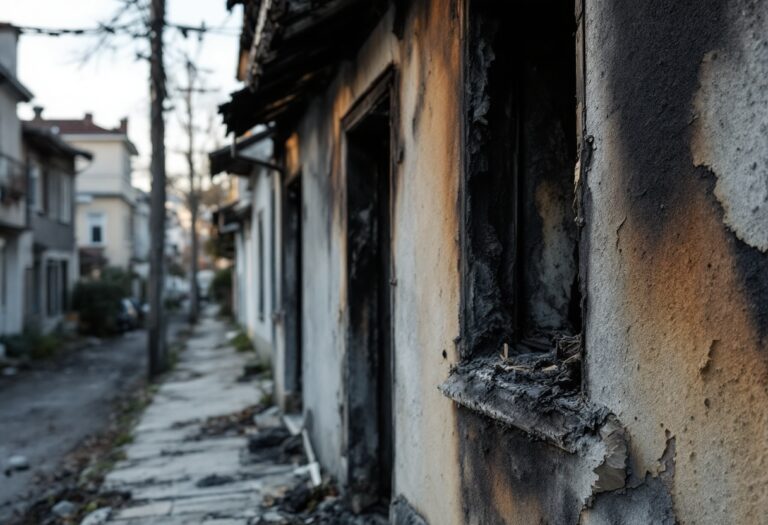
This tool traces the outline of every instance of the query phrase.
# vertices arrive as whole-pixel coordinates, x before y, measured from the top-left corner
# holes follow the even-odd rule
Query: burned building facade
[[[245,5],[239,74],[246,86],[221,108],[228,130],[238,136],[261,124],[271,131],[279,208],[275,321],[281,347],[277,391],[300,401],[305,425],[324,471],[337,479],[355,510],[387,502],[393,523],[470,524],[505,523],[760,523],[768,510],[768,343],[768,145],[765,140],[768,109],[768,21],[765,1],[642,1],[629,4],[592,0],[499,2],[491,0],[358,1],[230,0]]]

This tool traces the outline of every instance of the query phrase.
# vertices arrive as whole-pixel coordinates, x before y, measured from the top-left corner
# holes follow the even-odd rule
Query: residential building
[[[280,357],[283,351],[282,339],[278,332],[281,305],[278,300],[281,277],[279,241],[276,237],[281,230],[277,226],[281,212],[279,178],[273,165],[268,164],[272,157],[271,131],[262,131],[246,137],[232,147],[226,147],[213,152],[209,155],[211,176],[224,172],[237,178],[235,183],[237,199],[219,209],[217,219],[221,220],[219,234],[233,236],[234,253],[233,258],[233,308],[236,319],[249,335],[259,356],[266,362],[274,362],[277,374],[276,385],[280,402],[284,406],[294,406],[298,400],[292,398],[292,382],[286,383],[286,374],[291,374],[295,379],[298,372],[282,370],[286,360]]]
[[[391,523],[473,524],[760,523],[768,510],[764,462],[768,440],[768,280],[768,147],[765,137],[768,2],[672,2],[662,7],[648,2],[439,0],[403,1],[333,0],[326,2],[240,0],[245,10],[238,77],[247,85],[220,108],[229,131],[240,137],[258,125],[271,126],[283,211],[275,241],[284,255],[300,245],[298,286],[280,286],[280,299],[300,330],[298,352],[283,356],[301,365],[301,398],[305,425],[318,458],[356,510],[389,502]],[[292,185],[299,189],[295,217],[287,211]],[[282,256],[283,284],[294,260]]]
[[[88,274],[105,266],[114,266],[132,270],[134,251],[134,223],[135,191],[132,185],[132,157],[138,153],[128,136],[128,120],[122,119],[118,128],[108,129],[94,123],[92,114],[88,113],[81,119],[43,119],[42,108],[37,107],[33,125],[46,126],[74,147],[92,152],[93,160],[84,166],[77,179],[77,237],[80,254],[81,274]]]
[[[19,31],[15,26],[2,23],[0,27],[0,335],[18,333],[23,329],[24,295],[24,272],[30,260],[32,237],[28,229],[27,190],[27,174],[22,155],[22,136],[21,123],[17,115],[17,103],[30,101],[33,95],[17,78],[16,60]]]
[[[76,158],[91,159],[90,153],[74,148],[46,127],[38,127],[31,123],[25,123],[23,131],[24,164],[28,175],[28,192],[27,199],[29,219],[33,240],[31,264],[26,267],[23,284],[25,292],[25,326],[34,326],[46,332],[56,328],[61,322],[68,307],[72,289],[78,277],[78,253],[75,235],[75,210]]]

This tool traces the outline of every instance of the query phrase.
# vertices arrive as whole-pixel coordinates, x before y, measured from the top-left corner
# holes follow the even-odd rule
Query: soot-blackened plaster
[[[768,257],[765,253],[766,167],[765,116],[765,1],[649,1],[621,3],[586,0],[586,134],[594,137],[594,152],[585,183],[584,234],[588,243],[586,328],[585,333],[587,392],[592,401],[607,406],[625,425],[629,437],[632,484],[661,476],[659,459],[674,438],[674,475],[665,482],[670,498],[660,498],[652,486],[597,500],[594,507],[619,512],[632,502],[664,507],[664,520],[685,523],[756,523],[768,512],[768,487],[764,482],[768,436],[768,349],[766,343]]]
[[[334,82],[312,102],[298,124],[295,142],[301,160],[304,207],[303,230],[304,287],[303,292],[304,406],[314,446],[325,471],[345,482],[347,440],[344,431],[344,360],[346,348],[347,249],[346,198],[342,118],[384,71],[394,66],[397,97],[393,103],[393,166],[391,194],[392,226],[392,296],[393,306],[395,467],[393,493],[403,496],[429,524],[461,525],[457,434],[452,403],[435,388],[446,376],[455,357],[454,340],[458,334],[458,209],[461,75],[459,54],[461,37],[460,3],[455,0],[425,0],[402,7],[402,39],[393,34],[394,10],[386,14],[354,57],[342,63]]]

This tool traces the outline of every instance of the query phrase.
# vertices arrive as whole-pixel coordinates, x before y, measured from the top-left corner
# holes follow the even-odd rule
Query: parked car
[[[118,330],[122,332],[132,330],[137,328],[141,325],[141,321],[139,312],[130,298],[123,298],[120,302],[120,306],[115,323]]]
[[[142,327],[146,317],[147,304],[143,303],[138,299],[134,297],[129,298],[129,299],[137,313],[140,327],[141,325]]]

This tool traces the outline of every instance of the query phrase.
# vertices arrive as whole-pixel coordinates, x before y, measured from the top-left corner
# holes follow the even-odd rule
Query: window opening
[[[470,25],[467,55],[469,90],[467,112],[467,157],[463,278],[464,311],[462,352],[464,356],[496,354],[507,344],[512,352],[552,350],[555,337],[577,335],[582,327],[578,281],[578,234],[573,207],[576,151],[575,28],[572,2],[564,1],[544,3],[529,1],[511,3],[488,0],[473,0],[470,4]]]

